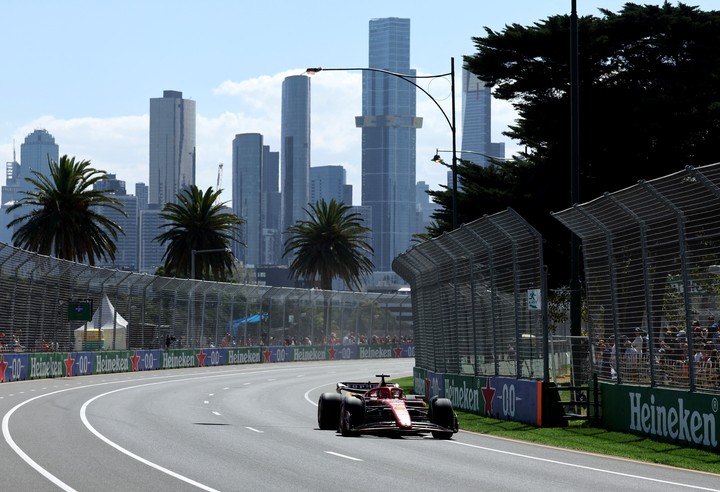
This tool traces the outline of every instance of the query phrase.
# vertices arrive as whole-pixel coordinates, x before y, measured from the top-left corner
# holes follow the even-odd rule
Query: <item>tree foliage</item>
[[[95,265],[98,259],[115,259],[117,233],[124,233],[120,226],[100,213],[98,207],[102,206],[111,208],[125,215],[122,203],[103,190],[94,190],[92,185],[108,177],[104,171],[92,168],[89,160],[79,160],[63,155],[57,163],[49,159],[49,176],[33,170],[33,177],[24,178],[35,187],[32,191],[20,192],[25,195],[7,209],[8,214],[20,209],[28,212],[11,220],[8,227],[20,226],[13,232],[13,245],[45,255],[51,255],[62,259]]]
[[[162,244],[169,243],[163,258],[165,274],[191,278],[192,251],[218,250],[195,254],[195,279],[205,279],[212,278],[219,281],[226,280],[231,274],[234,262],[229,248],[244,220],[225,210],[225,204],[217,201],[222,190],[215,191],[210,186],[205,192],[192,185],[177,194],[177,203],[166,203],[160,215],[168,222],[160,227],[168,229],[154,239]]]
[[[598,196],[683,169],[687,165],[700,166],[720,161],[720,38],[720,11],[705,11],[684,4],[642,5],[628,3],[617,13],[601,8],[598,16],[584,16],[578,20],[580,127],[580,202],[589,201]],[[570,16],[552,16],[530,26],[510,25],[498,32],[485,28],[485,36],[474,38],[477,54],[465,57],[465,67],[493,88],[494,97],[511,102],[520,116],[505,134],[526,148],[508,165],[498,163],[490,170],[463,163],[458,169],[460,188],[457,202],[462,223],[512,206],[543,234],[551,284],[561,285],[567,281],[569,234],[549,213],[570,207]],[[434,235],[449,229],[450,196],[447,189],[435,193],[435,199],[444,209],[437,214]]]
[[[332,278],[339,277],[350,287],[360,288],[363,276],[372,272],[373,265],[367,254],[372,254],[373,250],[367,241],[369,229],[362,225],[362,220],[358,213],[350,213],[350,206],[337,202],[333,199],[328,203],[324,199],[314,204],[309,204],[310,209],[305,209],[308,219],[299,221],[288,228],[289,236],[285,243],[284,257],[293,255],[290,265],[291,276],[296,279],[301,278],[309,280],[323,290],[332,290]]]

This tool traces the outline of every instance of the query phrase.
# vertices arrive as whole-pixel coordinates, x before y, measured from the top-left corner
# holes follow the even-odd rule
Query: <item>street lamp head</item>
[[[305,74],[309,75],[313,75],[323,70],[322,69],[321,67],[312,67],[306,69]]]

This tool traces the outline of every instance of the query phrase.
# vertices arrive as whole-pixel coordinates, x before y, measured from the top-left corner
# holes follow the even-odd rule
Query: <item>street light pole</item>
[[[579,147],[579,91],[578,20],[576,4],[576,0],[571,0],[570,32],[570,79],[571,133],[570,137],[571,185],[571,207],[579,203],[579,162],[580,158]],[[580,288],[580,244],[578,236],[571,231],[571,267],[570,290],[570,306],[571,336],[581,336],[581,306],[582,302]]]
[[[198,254],[207,253],[220,252],[224,252],[228,251],[228,248],[220,248],[216,249],[207,249],[201,250],[191,249],[191,274],[190,278],[195,280],[195,255]]]
[[[424,93],[437,107],[441,112],[449,126],[451,131],[453,152],[452,167],[452,229],[457,229],[457,157],[456,132],[455,78],[454,57],[451,57],[451,63],[450,72],[432,75],[408,75],[377,68],[365,67],[337,68],[325,68],[319,67],[307,68],[305,73],[309,75],[315,74],[321,71],[369,71],[382,73],[402,79],[411,84]],[[451,89],[451,112],[450,117],[436,99],[425,89],[417,84],[413,79],[428,79],[443,78],[450,77]]]

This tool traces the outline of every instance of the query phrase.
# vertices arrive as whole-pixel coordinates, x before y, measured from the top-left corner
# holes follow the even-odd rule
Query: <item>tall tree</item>
[[[617,13],[600,8],[600,16],[585,16],[578,20],[580,95],[580,201],[588,201],[608,191],[615,191],[634,184],[640,179],[651,179],[681,170],[686,165],[703,165],[720,161],[720,88],[720,11],[705,12],[686,4],[640,5],[628,3]],[[459,170],[459,213],[464,222],[512,206],[545,236],[550,285],[561,285],[567,282],[569,232],[549,214],[570,207],[570,16],[552,16],[527,27],[512,23],[499,32],[485,28],[485,36],[473,38],[478,52],[465,58],[465,67],[493,88],[494,97],[511,102],[520,116],[505,134],[525,146],[517,165],[496,169],[503,177],[492,190],[486,182],[470,187],[467,182],[487,177],[485,173],[463,166]],[[444,209],[450,210],[449,194],[441,192],[436,199]],[[434,235],[448,229],[441,219]]]
[[[33,177],[24,178],[35,187],[32,191],[21,192],[25,195],[6,210],[9,214],[19,209],[28,210],[25,214],[12,219],[7,227],[18,226],[13,234],[13,245],[45,255],[50,255],[63,259],[94,265],[98,259],[115,259],[117,233],[124,233],[119,225],[99,213],[97,207],[102,206],[111,208],[125,215],[122,203],[103,190],[94,190],[92,185],[108,177],[105,171],[92,168],[89,160],[79,160],[63,155],[57,163],[49,159],[49,176],[33,170]]]
[[[361,288],[363,276],[372,272],[373,264],[368,255],[374,252],[367,240],[369,229],[362,225],[362,220],[359,214],[350,212],[351,207],[343,203],[338,203],[333,199],[328,203],[323,199],[315,204],[309,204],[310,209],[305,209],[308,219],[299,221],[288,228],[289,237],[286,241],[283,257],[293,255],[290,266],[291,276],[296,279],[305,278],[321,289],[331,291],[333,278],[339,277],[351,288]]]
[[[191,270],[193,251],[207,251],[195,255],[195,266],[194,279],[202,279],[211,278],[221,281],[228,279],[231,275],[234,260],[229,248],[244,221],[233,213],[223,211],[226,204],[217,201],[222,190],[213,191],[211,186],[205,192],[192,185],[177,194],[178,203],[166,203],[160,215],[168,222],[160,227],[169,229],[154,238],[162,244],[169,243],[164,256],[164,269],[166,274],[190,278],[192,274]]]

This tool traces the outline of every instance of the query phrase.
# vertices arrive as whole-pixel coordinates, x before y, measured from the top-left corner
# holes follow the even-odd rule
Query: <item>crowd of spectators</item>
[[[633,333],[621,335],[617,341],[612,337],[598,339],[595,345],[595,363],[599,370],[601,379],[617,381],[617,371],[619,366],[621,379],[626,382],[650,383],[650,364],[654,364],[656,382],[670,386],[687,386],[689,382],[689,365],[694,366],[695,386],[717,388],[720,384],[720,327],[711,316],[704,325],[698,320],[693,321],[690,327],[667,326],[662,333],[654,338],[654,350],[651,358],[648,333],[640,328],[636,328]]]
[[[317,336],[313,339],[309,336],[299,336],[289,335],[284,338],[280,339],[262,334],[259,338],[251,336],[234,336],[228,331],[218,345],[222,347],[243,347],[277,345],[287,346],[336,345],[380,345],[384,344],[395,345],[402,343],[413,343],[413,339],[409,336],[386,335],[373,335],[369,337],[362,335],[357,336],[352,332],[347,332],[343,337],[338,337],[334,332],[327,336]],[[214,346],[213,342],[210,338],[208,342],[208,346]]]

